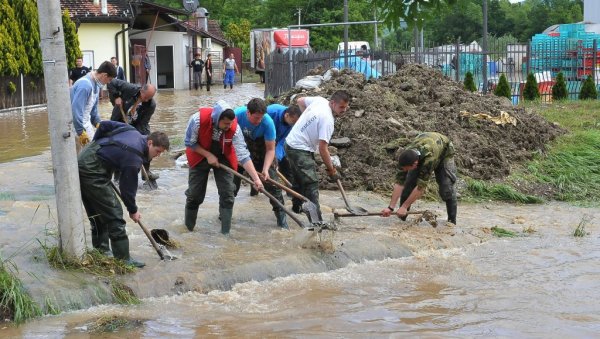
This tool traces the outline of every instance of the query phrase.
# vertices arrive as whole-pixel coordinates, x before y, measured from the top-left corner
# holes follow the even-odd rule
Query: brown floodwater
[[[249,187],[243,187],[236,201],[231,237],[219,234],[218,197],[213,180],[209,182],[206,200],[201,209],[196,229],[189,233],[183,225],[184,192],[187,185],[187,169],[177,166],[169,155],[162,155],[152,166],[160,176],[158,191],[139,190],[138,204],[147,227],[166,229],[182,248],[173,251],[180,259],[170,262],[161,262],[138,227],[128,219],[132,256],[147,263],[146,268],[118,279],[132,288],[142,299],[141,305],[127,306],[113,304],[103,279],[49,268],[40,246],[56,244],[56,210],[47,128],[47,114],[43,111],[0,115],[2,158],[0,165],[0,253],[3,259],[19,268],[18,275],[36,301],[42,305],[49,303],[63,311],[59,315],[42,317],[17,327],[6,325],[0,328],[0,337],[88,338],[100,335],[89,332],[99,317],[116,316],[138,321],[138,326],[101,334],[105,338],[141,337],[180,338],[222,337],[507,337],[597,337],[600,332],[600,305],[595,301],[600,295],[599,209],[572,206],[560,203],[527,206],[496,203],[459,205],[459,226],[447,227],[443,222],[436,229],[425,223],[405,223],[393,218],[345,218],[338,222],[339,231],[312,236],[289,220],[291,231],[278,231],[270,206],[264,196],[249,197]],[[238,106],[263,93],[261,85],[245,84],[230,91],[215,87],[209,98],[204,91],[191,95],[189,91],[159,92],[152,128],[166,131],[180,147],[187,120],[198,105],[207,105],[222,97]],[[374,210],[387,206],[386,198],[363,192],[349,192],[351,205]],[[322,192],[323,211],[328,220],[333,220],[331,209],[345,206],[338,191]],[[488,230],[495,225],[520,233],[516,238],[496,238]],[[419,202],[414,210],[430,209],[446,219],[443,204]],[[580,238],[572,237],[573,230],[583,221],[588,235]],[[110,105],[104,102],[101,107],[102,117],[108,117]]]

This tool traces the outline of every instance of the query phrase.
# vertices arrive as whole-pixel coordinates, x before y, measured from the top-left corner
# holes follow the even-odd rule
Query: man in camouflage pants
[[[393,211],[400,197],[400,207],[396,213],[404,221],[411,205],[424,194],[430,175],[434,172],[439,189],[440,198],[445,201],[449,222],[456,224],[457,208],[457,198],[454,186],[457,177],[454,159],[454,150],[452,142],[444,135],[434,132],[427,132],[418,135],[406,148],[400,155],[399,160],[400,170],[397,174],[396,181],[389,206],[382,210],[382,216],[388,217]]]

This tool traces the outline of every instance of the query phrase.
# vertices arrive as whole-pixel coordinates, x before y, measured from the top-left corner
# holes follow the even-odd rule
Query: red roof
[[[198,27],[196,18],[191,18],[190,20],[181,22],[183,26],[187,27],[201,34],[201,35],[209,37],[216,40],[220,42],[224,45],[228,45],[228,40],[225,36],[221,29],[218,21],[209,19],[207,24],[208,28],[208,32],[202,28]]]
[[[107,0],[107,5],[108,13],[104,15],[101,11],[101,5],[95,6],[92,0],[60,0],[62,10],[68,9],[71,19],[80,22],[98,22],[121,23],[129,23],[133,16],[132,10],[127,1],[125,0]]]

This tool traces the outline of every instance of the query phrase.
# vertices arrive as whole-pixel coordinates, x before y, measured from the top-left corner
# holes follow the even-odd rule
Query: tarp
[[[348,64],[346,68],[354,69],[355,71],[363,73],[367,79],[374,78],[378,78],[382,75],[371,67],[371,61],[363,59],[357,56],[348,56]],[[344,58],[343,53],[338,59],[333,61],[333,67],[340,69],[344,68]]]

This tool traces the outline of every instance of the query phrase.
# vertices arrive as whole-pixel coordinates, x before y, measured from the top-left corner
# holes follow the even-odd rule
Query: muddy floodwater
[[[221,236],[218,215],[218,196],[212,179],[194,231],[189,233],[183,224],[184,191],[187,185],[187,169],[178,166],[168,153],[153,161],[152,170],[160,175],[158,191],[138,190],[138,204],[147,227],[166,229],[182,248],[173,251],[180,259],[162,263],[137,225],[127,219],[132,256],[147,263],[147,267],[117,279],[129,286],[142,300],[141,305],[125,306],[115,304],[107,290],[106,280],[77,273],[50,269],[40,247],[56,244],[56,210],[46,111],[0,114],[0,253],[3,259],[18,267],[18,275],[39,305],[52,304],[63,313],[37,319],[20,326],[0,325],[1,338],[85,338],[99,336],[104,338],[303,337],[427,337],[514,337],[597,337],[600,332],[600,224],[600,209],[557,203],[527,206],[497,203],[459,204],[458,226],[446,226],[444,204],[418,201],[413,210],[431,210],[439,215],[437,228],[411,217],[406,223],[394,218],[366,217],[343,218],[336,221],[337,231],[307,232],[288,219],[290,231],[278,230],[270,205],[263,195],[251,197],[245,185],[236,199],[231,236]],[[158,108],[152,120],[152,129],[165,131],[173,138],[174,149],[181,148],[186,121],[199,105],[210,105],[222,97],[236,106],[263,94],[261,85],[244,84],[228,91],[214,86],[209,97],[205,91],[158,92]],[[375,211],[387,206],[387,198],[366,192],[349,191],[350,204]],[[103,334],[90,332],[98,318],[111,316],[134,320],[136,325]],[[324,217],[333,222],[333,209],[343,209],[344,203],[339,191],[323,191],[322,198]],[[489,229],[495,225],[518,233],[515,238],[496,238]],[[573,231],[582,222],[588,235],[580,238],[572,237]],[[109,118],[110,104],[104,101],[100,108],[103,118]],[[91,247],[87,220],[82,223]]]

